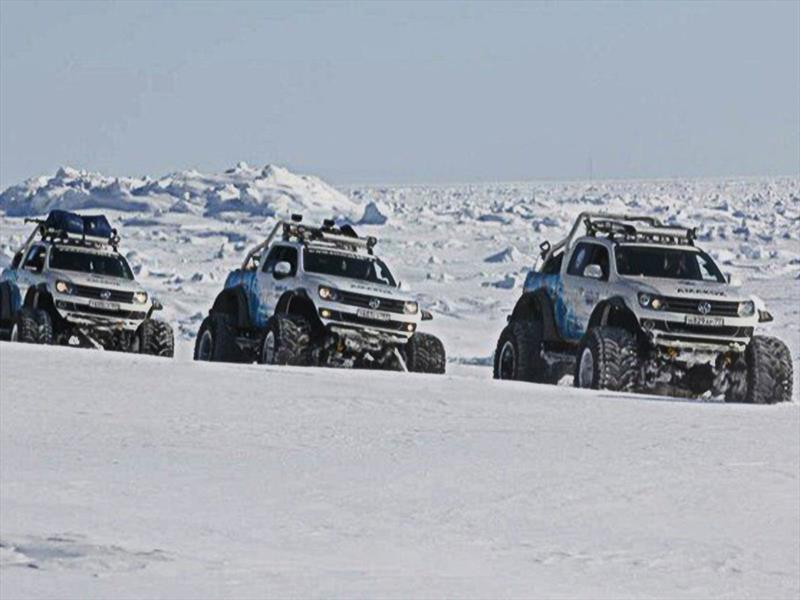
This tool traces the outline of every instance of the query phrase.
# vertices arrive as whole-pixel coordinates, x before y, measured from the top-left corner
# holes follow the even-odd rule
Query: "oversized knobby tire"
[[[19,302],[19,292],[17,287],[7,280],[0,283],[0,339],[6,339],[11,340],[12,333],[15,329],[16,320],[14,314]]]
[[[48,345],[52,345],[54,341],[53,325],[51,316],[45,309],[36,309],[34,312],[34,317],[38,327],[38,343]]]
[[[204,319],[198,331],[194,351],[194,360],[222,362],[243,362],[242,352],[236,343],[236,337],[231,318],[227,314],[213,313]]]
[[[746,390],[743,398],[734,396],[726,397],[726,401],[740,401],[757,404],[768,404],[791,401],[793,382],[793,369],[791,353],[785,343],[775,337],[755,336],[751,340],[746,349],[745,360],[747,366],[746,377]]]
[[[35,313],[32,308],[22,307],[17,313],[14,326],[12,330],[12,341],[16,341],[24,343],[39,343],[39,325],[36,319]]]
[[[639,362],[636,339],[632,333],[620,328],[603,326],[592,329],[584,337],[577,356],[574,379],[575,387],[631,392],[636,391],[639,377]]]
[[[159,320],[147,319],[140,325],[137,333],[138,339],[138,349],[139,353],[163,357],[173,357],[174,353],[174,337],[172,327],[167,323]]]
[[[406,345],[406,365],[409,371],[421,373],[444,374],[446,369],[446,354],[444,346],[440,339],[430,334],[422,333],[418,332],[411,336]]]
[[[311,364],[311,341],[312,329],[308,320],[304,317],[293,315],[275,315],[268,320],[266,329],[262,341],[259,356],[259,362],[263,364],[289,365],[296,366],[307,366]]]
[[[542,326],[540,322],[529,320],[513,320],[503,330],[500,335],[494,356],[494,367],[493,372],[494,378],[541,383],[557,383],[548,366],[542,357]]]

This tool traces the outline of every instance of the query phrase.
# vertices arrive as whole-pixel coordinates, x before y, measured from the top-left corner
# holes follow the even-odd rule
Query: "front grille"
[[[674,312],[686,314],[702,314],[699,309],[700,304],[708,303],[711,307],[711,311],[705,314],[712,316],[719,316],[738,317],[739,302],[715,300],[702,300],[677,297],[666,297],[662,299],[665,303],[663,310],[670,312]]]
[[[87,298],[98,299],[129,304],[133,302],[133,292],[121,291],[113,290],[105,288],[81,285],[72,285],[74,295]],[[109,295],[105,297],[101,295],[107,291]]]
[[[116,309],[107,309],[94,307],[87,305],[72,303],[73,302],[56,301],[57,308],[71,312],[78,313],[90,316],[100,316],[137,320],[143,319],[147,316],[145,312]]]
[[[747,337],[752,335],[752,328],[745,328],[729,326],[716,326],[696,325],[676,322],[658,321],[654,321],[654,329],[672,333],[683,333],[699,335],[725,336],[736,337]]]
[[[396,313],[404,313],[404,309],[405,301],[400,300],[383,298],[347,291],[339,291],[339,302],[353,306]],[[379,306],[371,306],[370,302],[374,300],[379,301]]]

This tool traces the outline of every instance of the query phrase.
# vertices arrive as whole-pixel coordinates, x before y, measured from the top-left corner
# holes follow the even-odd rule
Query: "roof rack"
[[[375,237],[359,237],[351,225],[347,224],[337,227],[333,219],[324,219],[322,226],[315,227],[302,224],[302,215],[293,214],[290,221],[281,220],[275,225],[266,239],[251,250],[245,257],[242,268],[246,269],[251,260],[258,256],[263,249],[271,244],[276,235],[280,234],[283,241],[297,242],[311,246],[343,250],[351,252],[366,251],[368,255],[373,255],[373,249],[377,242]]]
[[[51,210],[46,219],[26,218],[24,223],[35,223],[37,226],[25,242],[24,248],[39,234],[41,240],[99,248],[110,245],[116,252],[120,239],[117,230],[111,227],[105,215],[83,215],[61,210]]]
[[[594,236],[603,235],[614,241],[684,245],[693,246],[696,238],[696,229],[664,225],[660,220],[654,217],[641,215],[630,215],[584,212],[579,214],[568,236],[563,240],[553,245],[546,242],[540,246],[542,258],[546,260],[561,248],[569,249],[577,237],[581,237],[581,227],[585,229],[585,235]]]

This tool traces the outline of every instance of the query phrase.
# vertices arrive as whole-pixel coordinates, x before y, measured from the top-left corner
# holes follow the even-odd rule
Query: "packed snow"
[[[198,363],[65,348],[48,348],[1,342],[0,347],[0,594],[3,598],[380,597],[710,598],[715,597],[796,598],[800,592],[798,491],[800,410],[796,403],[767,407],[669,400],[488,380],[480,367],[453,367],[449,376]]]
[[[336,187],[278,166],[254,167],[241,163],[219,175],[187,171],[159,177],[108,176],[65,167],[0,193],[0,268],[5,267],[32,227],[22,220],[57,208],[106,213],[123,238],[121,248],[143,285],[161,301],[177,335],[177,358],[172,361],[81,350],[0,344],[0,597],[295,596],[797,597],[800,592],[800,516],[798,407],[800,364],[800,182],[799,178]],[[700,242],[727,271],[764,300],[776,319],[762,329],[787,341],[796,371],[794,402],[786,406],[752,407],[597,393],[490,380],[493,347],[543,241],[558,241],[582,210],[643,213],[698,229]],[[444,340],[450,362],[447,377],[191,363],[193,337],[225,279],[280,218],[302,212],[311,223],[331,217],[379,240],[376,250],[434,319],[424,327]],[[31,375],[30,364],[47,364]]]

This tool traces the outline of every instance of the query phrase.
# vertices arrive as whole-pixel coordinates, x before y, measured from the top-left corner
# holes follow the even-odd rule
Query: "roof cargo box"
[[[77,214],[62,210],[52,210],[47,217],[44,223],[45,230],[62,231],[66,233],[80,236],[84,236],[84,224],[83,217]]]
[[[89,241],[99,241],[108,243],[114,235],[114,231],[104,215],[82,215],[62,210],[52,210],[44,223],[44,229],[49,232],[60,232],[73,239],[79,238]]]

